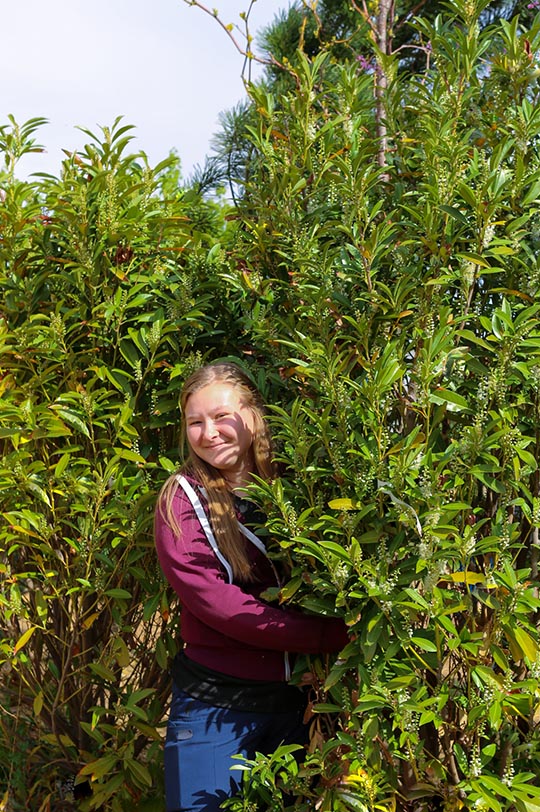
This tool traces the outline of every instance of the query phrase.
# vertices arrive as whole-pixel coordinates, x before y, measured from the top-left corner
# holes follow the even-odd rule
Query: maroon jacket
[[[286,652],[312,654],[340,651],[348,642],[346,627],[341,619],[305,615],[295,610],[267,604],[258,596],[271,586],[276,586],[276,577],[268,559],[254,544],[246,541],[257,581],[247,584],[230,583],[226,570],[213,550],[188,497],[179,485],[173,501],[173,510],[181,529],[181,538],[176,537],[158,508],[156,512],[155,537],[157,552],[164,575],[181,600],[181,631],[187,656],[198,663],[225,674],[246,679],[287,680],[290,674]],[[205,504],[195,483],[190,479],[205,508]]]

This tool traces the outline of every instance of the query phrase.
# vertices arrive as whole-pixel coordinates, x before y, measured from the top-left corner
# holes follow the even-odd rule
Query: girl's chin
[[[224,449],[211,454],[204,455],[207,462],[217,468],[221,468],[226,469],[230,467],[236,467],[238,460],[236,456],[229,451]]]

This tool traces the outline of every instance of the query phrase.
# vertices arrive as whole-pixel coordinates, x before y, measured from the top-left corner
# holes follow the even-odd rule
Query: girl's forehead
[[[186,404],[186,412],[191,412],[195,410],[206,410],[222,406],[229,406],[237,408],[242,405],[241,401],[243,400],[241,391],[232,384],[224,382],[215,382],[205,386],[191,394],[188,398]]]

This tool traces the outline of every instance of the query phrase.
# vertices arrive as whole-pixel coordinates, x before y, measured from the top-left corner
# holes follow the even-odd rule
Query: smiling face
[[[204,461],[220,471],[226,479],[237,485],[246,484],[255,469],[252,446],[254,430],[254,422],[252,410],[245,404],[245,397],[241,390],[230,384],[222,382],[216,382],[207,385],[189,395],[185,406],[184,413],[187,441],[192,451]]]

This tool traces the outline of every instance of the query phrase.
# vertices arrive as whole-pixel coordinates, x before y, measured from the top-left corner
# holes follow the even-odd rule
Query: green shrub
[[[298,55],[295,92],[275,98],[263,87],[252,88],[259,121],[250,136],[257,155],[239,207],[244,223],[237,246],[238,273],[228,275],[250,323],[256,351],[282,372],[289,400],[273,408],[273,422],[287,474],[274,488],[261,486],[258,493],[270,512],[270,528],[294,570],[279,599],[297,601],[307,610],[343,613],[351,629],[351,642],[335,665],[302,662],[298,668],[312,668],[317,685],[315,743],[321,743],[319,781],[296,802],[300,809],[441,809],[532,810],[540,804],[538,728],[538,593],[540,324],[539,317],[538,215],[540,123],[537,86],[540,16],[527,31],[514,19],[479,31],[478,16],[485,4],[455,2],[433,22],[415,21],[416,39],[430,57],[418,75],[397,71],[397,57],[375,53],[389,85],[384,96],[385,150],[382,163],[372,86],[378,74],[353,64],[335,64],[324,50],[312,59]],[[288,805],[273,784],[285,788],[292,775],[278,758],[273,764],[260,758],[251,769],[252,784],[271,794],[276,811]]]
[[[13,133],[23,133],[18,142],[30,148],[37,121],[18,129],[14,122],[3,129],[8,171],[4,174],[0,279],[4,293],[1,333],[0,469],[0,536],[2,587],[0,592],[2,687],[2,792],[9,788],[13,808],[70,808],[69,778],[76,778],[75,794],[90,780],[93,792],[80,808],[143,809],[145,798],[161,797],[161,731],[169,693],[168,658],[176,650],[177,612],[166,589],[153,552],[152,519],[156,491],[177,461],[178,390],[183,374],[210,354],[226,354],[235,331],[217,273],[225,258],[217,240],[226,234],[220,206],[200,200],[194,192],[175,186],[176,164],[174,157],[152,170],[143,155],[129,155],[130,128],[118,122],[99,139],[90,133],[87,147],[64,162],[61,175],[28,182],[16,181]]]
[[[177,397],[183,375],[206,358],[241,356],[257,377],[270,404],[284,477],[255,489],[269,516],[269,529],[292,568],[291,580],[276,598],[316,611],[344,614],[352,639],[337,662],[301,660],[297,671],[312,670],[314,707],[312,750],[302,766],[287,749],[243,763],[247,791],[228,808],[351,810],[481,810],[531,812],[540,805],[538,580],[540,372],[539,265],[540,121],[537,86],[540,16],[527,31],[516,19],[479,30],[479,14],[489,3],[452,0],[444,16],[411,22],[426,68],[406,73],[392,54],[372,48],[378,69],[334,60],[324,48],[311,58],[300,52],[289,72],[295,90],[274,96],[269,87],[251,87],[249,166],[233,220],[225,227],[221,209],[177,185],[175,160],[152,171],[143,157],[125,154],[130,137],[119,121],[65,163],[60,177],[20,184],[13,173],[18,153],[31,147],[36,122],[1,129],[5,162],[0,275],[5,292],[0,380],[2,629],[2,763],[13,763],[0,776],[14,803],[45,809],[69,773],[90,779],[92,794],[80,808],[144,809],[160,797],[159,737],[167,691],[165,669],[175,648],[176,612],[151,554],[151,513],[158,486],[176,463]],[[17,761],[9,744],[25,737],[25,759]],[[374,82],[383,76],[386,89],[374,102]]]

